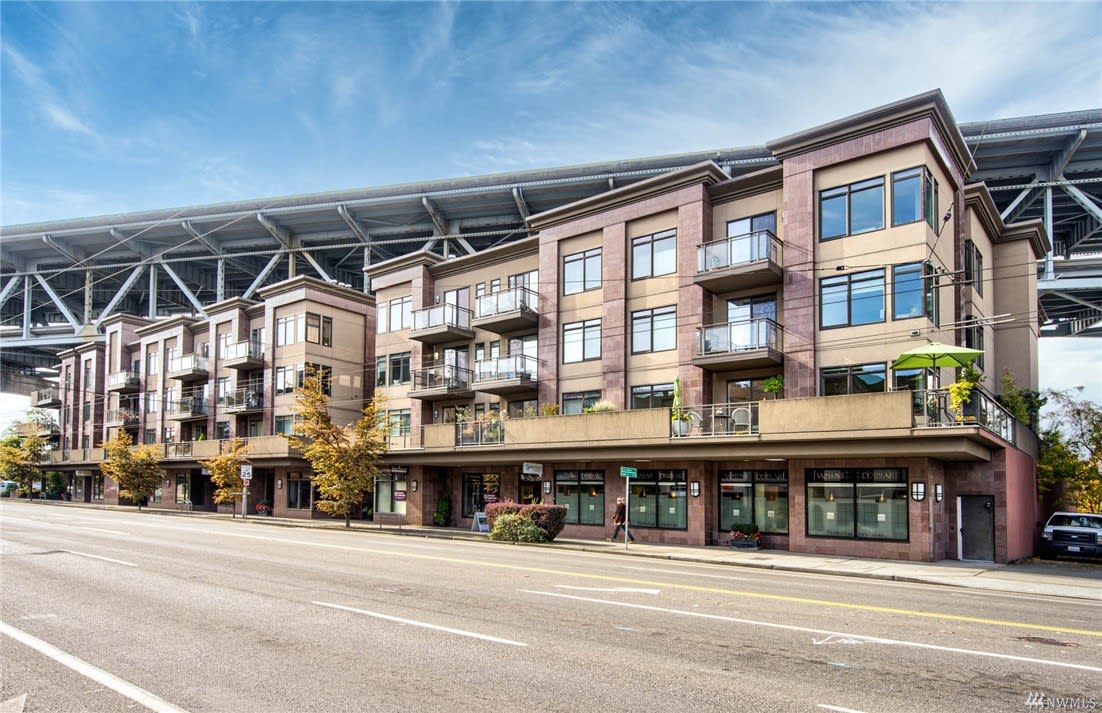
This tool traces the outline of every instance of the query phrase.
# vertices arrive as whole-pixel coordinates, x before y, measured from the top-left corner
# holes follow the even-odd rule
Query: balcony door
[[[730,351],[760,348],[768,344],[767,336],[769,325],[764,320],[776,320],[776,299],[774,294],[743,298],[727,300],[727,320],[729,327]]]

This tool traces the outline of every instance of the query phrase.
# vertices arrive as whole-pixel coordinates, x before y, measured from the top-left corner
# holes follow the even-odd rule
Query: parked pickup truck
[[[1067,556],[1084,557],[1102,557],[1102,514],[1063,512],[1057,512],[1052,514],[1043,527],[1042,536],[1042,556],[1049,557]]]

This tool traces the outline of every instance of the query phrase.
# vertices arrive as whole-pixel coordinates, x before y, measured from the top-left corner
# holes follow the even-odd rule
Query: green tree
[[[346,527],[350,527],[352,509],[362,502],[365,494],[372,491],[382,454],[385,450],[385,425],[381,420],[385,400],[380,391],[376,391],[372,400],[362,411],[362,416],[353,424],[344,427],[333,422],[328,410],[329,398],[324,392],[321,378],[312,369],[308,369],[301,387],[297,389],[294,411],[297,417],[293,435],[286,436],[293,447],[300,450],[314,471],[313,482],[319,494],[317,508],[332,515],[344,517]]]
[[[104,476],[112,478],[119,485],[119,496],[128,498],[137,504],[140,511],[143,501],[153,494],[160,482],[162,475],[159,464],[159,452],[154,446],[143,445],[131,450],[131,438],[124,430],[119,429],[114,438],[103,442],[101,446],[105,452],[105,458],[100,467]]]
[[[999,400],[1004,408],[1018,421],[1024,425],[1029,425],[1031,421],[1031,416],[1025,392],[1015,382],[1012,371],[1008,368],[1004,368],[1001,379],[1002,393]]]
[[[1088,400],[1080,399],[1071,391],[1049,391],[1047,400],[1056,407],[1049,416],[1051,423],[1042,435],[1040,459],[1038,465],[1038,488],[1052,489],[1058,481],[1066,483],[1066,495],[1063,501],[1071,503],[1081,510],[1092,512],[1102,511],[1102,407]]]
[[[211,480],[215,487],[213,498],[215,503],[222,504],[228,503],[232,504],[243,489],[243,483],[240,473],[241,465],[249,462],[247,458],[248,444],[240,438],[234,438],[228,444],[228,450],[208,460],[199,461],[200,466],[209,470]]]
[[[0,472],[5,480],[11,480],[19,483],[19,491],[31,498],[33,489],[33,483],[42,479],[43,475],[40,467],[46,448],[46,441],[35,434],[20,436],[10,435],[0,441]]]

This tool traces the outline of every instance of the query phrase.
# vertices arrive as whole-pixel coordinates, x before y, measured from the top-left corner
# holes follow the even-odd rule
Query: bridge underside
[[[256,200],[0,228],[0,390],[25,391],[57,363],[57,352],[102,337],[101,323],[116,312],[155,318],[177,314],[204,315],[208,306],[231,297],[251,298],[263,286],[302,274],[364,290],[364,266],[426,248],[442,255],[465,255],[528,236],[525,217],[684,166],[712,159],[733,176],[776,165],[768,150],[762,146],[412,184],[374,189]],[[1005,222],[1042,218],[1054,243],[1053,253],[1038,266],[1042,335],[1102,336],[1102,109],[960,125],[975,158],[978,168],[969,180],[986,182]]]

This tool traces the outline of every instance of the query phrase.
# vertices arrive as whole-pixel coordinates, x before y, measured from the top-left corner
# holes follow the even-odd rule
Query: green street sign
[[[630,478],[636,478],[638,474],[637,469],[633,467],[621,466],[620,469],[620,473],[621,477]]]

